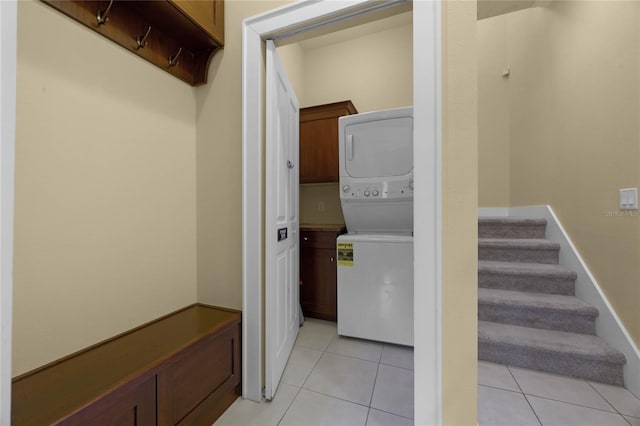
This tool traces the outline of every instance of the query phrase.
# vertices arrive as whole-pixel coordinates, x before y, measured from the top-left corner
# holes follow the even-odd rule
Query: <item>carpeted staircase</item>
[[[479,246],[478,251],[478,355],[481,360],[587,379],[610,384],[623,385],[623,366],[626,361],[624,355],[595,335],[595,320],[598,315],[598,309],[575,297],[575,287],[576,273],[558,264],[559,244],[545,239],[546,219],[500,218],[480,218],[478,225]]]

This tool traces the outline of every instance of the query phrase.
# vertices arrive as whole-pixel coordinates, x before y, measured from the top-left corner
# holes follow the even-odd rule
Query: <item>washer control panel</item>
[[[406,179],[408,180],[388,181],[366,182],[356,182],[344,183],[341,187],[341,199],[404,199],[413,197],[413,179]]]

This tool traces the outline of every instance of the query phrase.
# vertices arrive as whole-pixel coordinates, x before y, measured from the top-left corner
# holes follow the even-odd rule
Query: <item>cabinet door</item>
[[[338,132],[338,117],[327,118],[300,123],[300,183],[339,182]]]
[[[160,372],[158,376],[158,425],[195,424],[212,424],[215,419],[228,405],[227,399],[219,397],[230,392],[240,383],[240,348],[239,325],[220,334],[208,337],[194,344],[177,355]],[[203,413],[200,409],[200,405],[208,411]]]
[[[224,44],[224,0],[171,0],[181,11],[210,35],[219,43]]]
[[[303,246],[301,249],[301,255],[300,274],[302,282],[300,290],[300,300],[304,315],[310,317],[333,321],[337,321],[337,272],[335,260],[335,249],[321,248],[312,248]]]
[[[82,410],[57,424],[61,426],[83,425],[102,426],[121,426],[156,425],[156,375],[140,383],[131,383],[120,387],[111,393],[101,398]]]

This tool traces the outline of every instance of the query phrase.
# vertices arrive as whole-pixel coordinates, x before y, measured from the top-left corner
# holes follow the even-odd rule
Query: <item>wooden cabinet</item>
[[[158,397],[159,425],[192,424],[199,424],[193,420],[199,415],[193,414],[189,416],[198,405],[226,392],[233,392],[233,388],[238,384],[240,359],[240,343],[237,337],[239,330],[233,328],[218,336],[210,336],[202,340],[198,345],[187,349],[170,361],[160,372],[158,376]],[[202,410],[210,420],[216,407],[206,410]],[[217,413],[216,417],[221,415],[223,410]]]
[[[241,312],[197,304],[181,310],[14,379],[12,386],[12,425],[120,425],[124,426],[145,425],[211,425],[240,394],[241,380]]]
[[[196,24],[209,34],[214,39],[223,46],[224,43],[224,0],[211,0],[207,1],[197,0],[169,0]]]
[[[301,281],[300,292],[300,302],[305,316],[331,321],[337,321],[337,277],[336,254],[336,238],[347,230],[342,225],[318,225],[308,227],[300,226],[300,277]]]
[[[153,425],[157,424],[156,411],[156,376],[154,375],[144,380],[135,380],[127,385],[123,385],[118,391],[101,398],[86,408],[60,422],[59,426],[85,425],[102,426],[111,426],[115,425],[122,426]]]
[[[300,109],[300,183],[339,182],[339,177],[338,128],[338,120],[340,116],[355,114],[358,112],[350,101],[333,103]]]

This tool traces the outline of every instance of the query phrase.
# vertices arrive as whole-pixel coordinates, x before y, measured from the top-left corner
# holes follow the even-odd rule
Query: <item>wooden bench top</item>
[[[195,304],[54,362],[38,369],[15,378],[12,385],[12,425],[50,424],[63,416],[80,408],[119,385],[157,366],[178,352],[206,336],[216,334],[238,324],[241,319],[241,312],[199,304]]]

